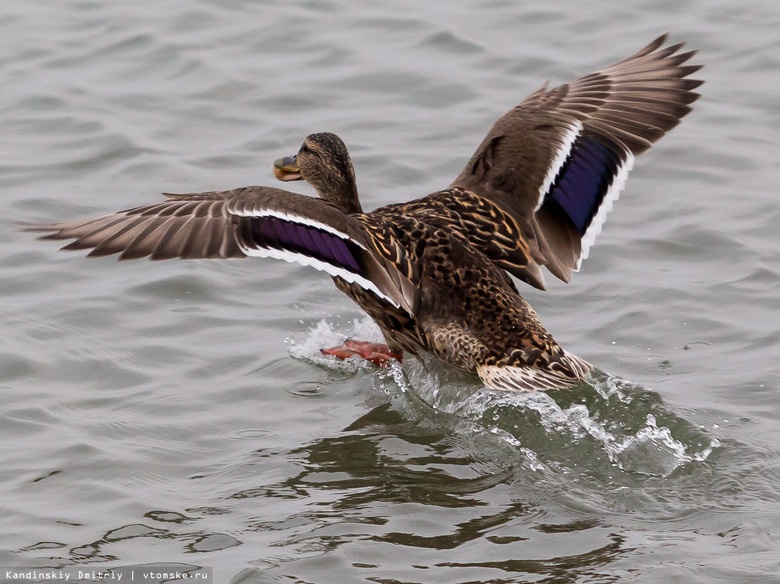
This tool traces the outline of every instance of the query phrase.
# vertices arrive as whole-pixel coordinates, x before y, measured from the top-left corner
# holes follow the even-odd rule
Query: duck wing
[[[270,187],[251,186],[227,191],[183,194],[166,194],[167,200],[155,204],[137,207],[91,219],[48,224],[26,225],[25,230],[47,233],[41,239],[75,239],[61,249],[70,250],[90,249],[89,257],[119,254],[120,260],[148,257],[154,260],[178,258],[193,259],[269,257],[310,266],[360,286],[413,315],[418,291],[414,284],[401,272],[393,257],[384,257],[376,251],[372,235],[357,216],[348,215],[322,200]]]
[[[494,201],[516,218],[538,264],[546,266],[557,277],[567,282],[585,259],[623,185],[636,156],[646,150],[691,111],[690,104],[700,96],[692,91],[704,81],[687,78],[701,67],[686,64],[696,51],[680,52],[683,43],[667,46],[665,34],[626,59],[572,82],[550,90],[544,86],[497,120],[452,187],[461,187]]]

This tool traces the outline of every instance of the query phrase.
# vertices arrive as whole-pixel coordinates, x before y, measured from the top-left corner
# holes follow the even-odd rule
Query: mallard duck
[[[542,266],[567,283],[586,257],[636,158],[679,122],[699,95],[692,91],[703,82],[689,78],[700,66],[686,64],[696,51],[681,52],[682,43],[665,47],[665,34],[625,60],[552,90],[544,86],[497,120],[460,174],[448,188],[413,201],[385,206],[366,213],[361,208],[353,166],[344,142],[332,133],[309,134],[296,154],[275,161],[274,172],[280,180],[305,180],[317,191],[319,199],[265,186],[190,194],[168,194],[165,201],[87,220],[33,226],[49,239],[76,239],[62,249],[91,249],[89,256],[119,255],[119,259],[218,258],[270,257],[311,266],[331,274],[336,284],[376,321],[388,344],[379,351],[379,361],[392,355],[430,353],[448,364],[478,375],[487,387],[508,390],[545,390],[567,388],[586,378],[593,366],[562,349],[540,323],[536,313],[520,294],[511,275],[539,289],[545,288]],[[341,347],[341,351],[362,353],[361,344]]]

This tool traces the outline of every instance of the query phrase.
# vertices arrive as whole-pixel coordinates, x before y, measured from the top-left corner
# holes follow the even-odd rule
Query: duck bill
[[[275,159],[273,166],[273,171],[276,178],[282,181],[289,181],[300,180],[302,178],[297,161],[297,156],[287,156],[276,160]]]

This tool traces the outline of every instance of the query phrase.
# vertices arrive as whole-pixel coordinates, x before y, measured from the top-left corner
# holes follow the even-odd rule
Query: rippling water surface
[[[179,569],[213,567],[215,582],[777,582],[780,577],[780,243],[779,239],[780,7],[776,1],[580,2],[573,6],[499,0],[411,2],[169,2],[4,0],[0,13],[0,210],[0,323],[0,566],[112,568],[157,564]],[[270,161],[296,150],[307,133],[328,130],[340,134],[351,148],[366,208],[410,199],[449,185],[495,118],[548,80],[558,84],[624,57],[666,30],[698,50],[706,83],[692,115],[640,160],[591,257],[571,284],[523,292],[562,345],[600,368],[590,381],[569,391],[546,394],[500,394],[435,363],[408,362],[383,371],[321,358],[318,348],[348,336],[376,337],[375,327],[319,273],[279,261],[116,262],[63,253],[16,230],[12,221],[54,221],[157,201],[160,191],[186,192],[271,183]]]

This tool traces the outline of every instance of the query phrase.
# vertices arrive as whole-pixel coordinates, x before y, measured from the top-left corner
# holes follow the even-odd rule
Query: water
[[[0,320],[3,332],[0,344],[0,567],[213,567],[215,582],[780,582],[780,410],[778,240],[780,10],[774,1],[582,2],[568,8],[540,2],[176,2],[5,2],[0,10],[0,189]],[[560,83],[622,58],[666,30],[698,50],[706,83],[692,115],[640,160],[582,272],[568,286],[551,281],[549,292],[522,289],[561,344],[600,368],[590,383],[548,395],[496,393],[449,369],[413,361],[386,371],[326,360],[317,349],[344,336],[376,336],[376,329],[320,274],[278,261],[127,263],[85,259],[16,231],[11,220],[49,221],[106,212],[157,200],[159,191],[197,191],[271,182],[270,161],[293,152],[310,131],[335,131],[351,146],[365,208],[427,194],[450,183],[495,118],[547,80]]]

